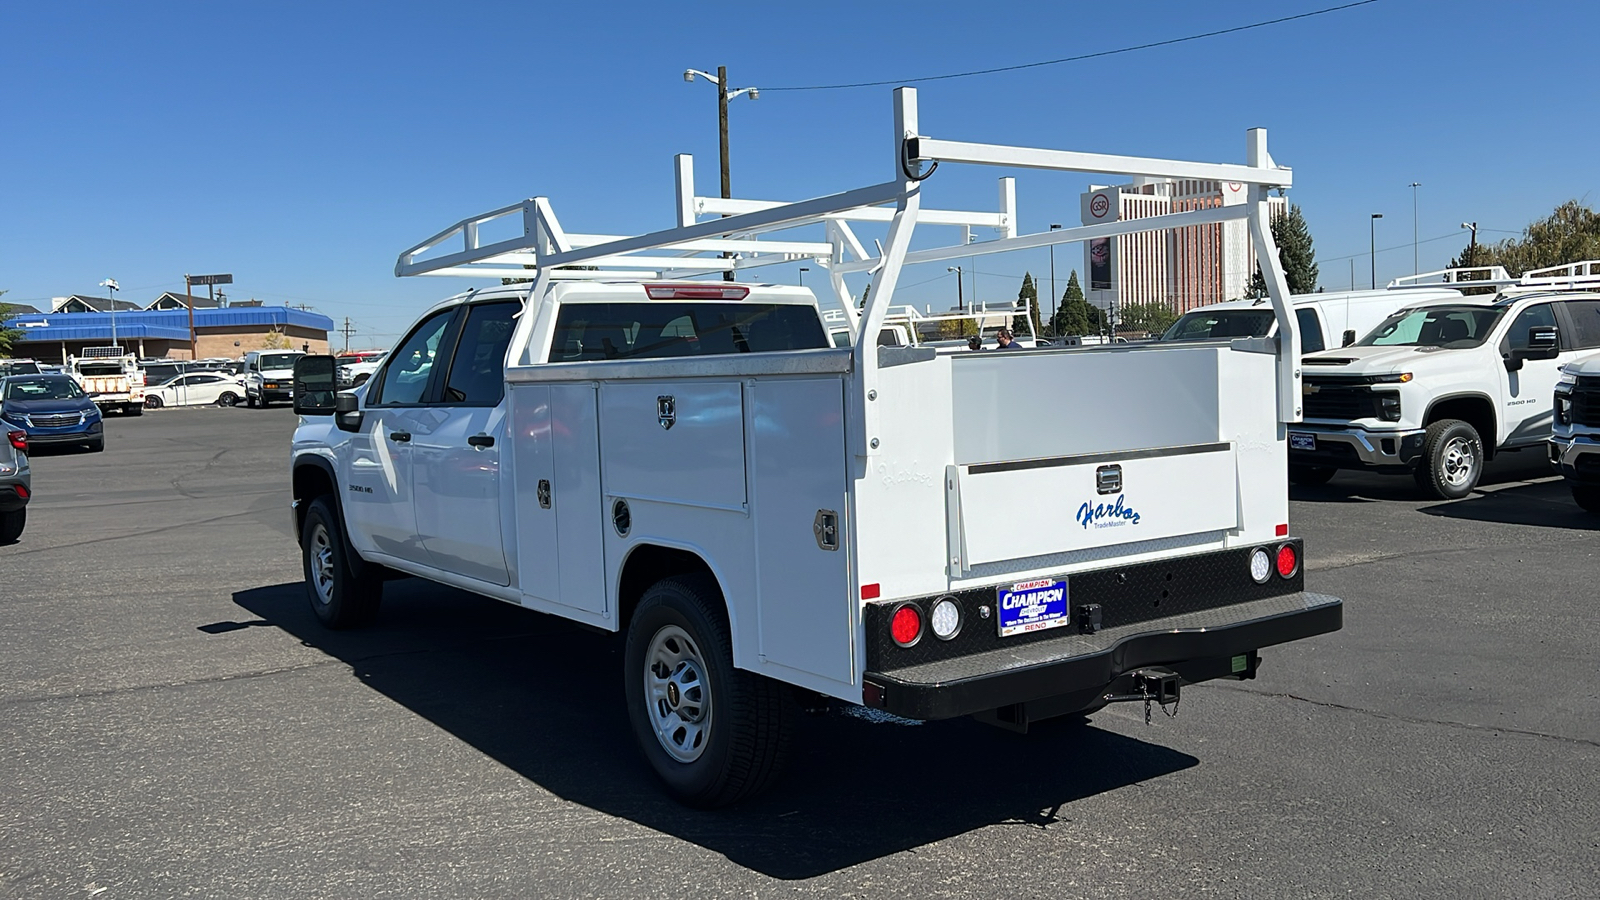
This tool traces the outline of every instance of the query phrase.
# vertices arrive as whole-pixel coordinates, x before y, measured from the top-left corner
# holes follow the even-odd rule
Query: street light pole
[[[803,287],[803,280],[805,272],[809,271],[809,267],[799,267],[799,285]]]
[[[1413,191],[1413,235],[1414,275],[1421,273],[1418,261],[1418,243],[1417,188],[1420,187],[1420,183],[1414,182],[1409,185]]]
[[[1054,246],[1053,242],[1050,246],[1050,272],[1051,294],[1051,315],[1047,330],[1053,334],[1057,308],[1057,299],[1054,263]],[[1063,226],[1058,223],[1053,223],[1048,226],[1051,231],[1059,230]]]
[[[1371,288],[1376,290],[1375,261],[1375,224],[1376,220],[1383,218],[1383,214],[1371,214],[1371,218],[1369,222],[1369,254],[1371,262]]]
[[[964,299],[962,277],[963,268],[960,265],[947,267],[947,272],[953,272],[957,274],[958,298],[958,311],[964,311]]]
[[[742,94],[748,94],[752,100],[758,99],[759,91],[756,87],[731,90],[727,87],[727,66],[719,66],[715,76],[701,70],[689,69],[684,72],[684,81],[691,84],[698,75],[717,86],[721,195],[723,199],[731,199],[731,186],[729,149],[728,102]],[[735,274],[732,270],[724,271],[724,281],[735,281]],[[731,258],[733,254],[725,252],[723,258]]]
[[[107,287],[110,298],[109,310],[111,318],[111,346],[117,346],[117,335],[115,314],[116,310],[116,305],[115,294],[120,289],[118,284],[115,279],[109,278],[101,282],[101,286]]]

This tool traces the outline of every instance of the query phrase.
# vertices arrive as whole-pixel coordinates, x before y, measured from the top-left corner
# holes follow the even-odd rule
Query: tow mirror
[[[1559,329],[1555,326],[1532,326],[1528,332],[1526,346],[1517,348],[1512,351],[1512,360],[1547,360],[1556,358],[1559,353]]]
[[[1357,335],[1354,329],[1348,329],[1343,332],[1341,347],[1347,347],[1352,345],[1355,343]]]
[[[293,405],[295,413],[302,415],[331,415],[334,411],[334,397],[336,390],[335,370],[336,362],[332,355],[309,355],[298,358],[294,364]]]
[[[360,399],[354,392],[346,391],[335,394],[334,403],[335,424],[338,429],[354,433],[359,431],[363,420],[363,414],[360,408]]]

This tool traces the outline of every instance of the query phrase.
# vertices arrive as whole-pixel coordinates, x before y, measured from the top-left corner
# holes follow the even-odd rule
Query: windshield
[[[1504,311],[1503,307],[1452,305],[1403,310],[1389,317],[1371,333],[1358,342],[1356,346],[1405,346],[1465,349],[1479,346],[1485,341]]]
[[[299,357],[305,354],[293,353],[274,353],[272,354],[262,354],[259,358],[259,369],[266,370],[291,369]]]
[[[5,381],[5,399],[24,401],[72,399],[86,396],[77,383],[69,378],[50,378],[26,379],[13,377]]]
[[[1164,341],[1185,340],[1216,340],[1266,336],[1274,321],[1274,311],[1269,307],[1260,309],[1198,310],[1185,314],[1164,332],[1160,339]]]
[[[11,375],[40,374],[41,370],[37,364],[31,361],[6,361],[0,360],[0,375],[10,374]]]

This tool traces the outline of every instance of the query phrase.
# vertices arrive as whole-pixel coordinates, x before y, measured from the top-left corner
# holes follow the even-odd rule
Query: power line
[[[1380,0],[1357,0],[1352,2],[1307,12],[1194,35],[1069,57],[979,70],[913,78],[835,84],[760,88],[764,92],[836,90],[927,82],[1001,73],[1092,59],[1190,42],[1318,16],[1375,3]]]

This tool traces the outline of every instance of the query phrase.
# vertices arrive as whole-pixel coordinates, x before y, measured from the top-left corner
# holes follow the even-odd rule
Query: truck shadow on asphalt
[[[299,582],[234,593],[236,605],[349,666],[360,681],[559,797],[705,847],[742,866],[782,880],[809,878],[992,825],[1043,828],[1071,820],[1073,802],[1190,768],[1200,761],[1189,755],[1082,724],[1058,723],[1023,737],[966,720],[910,725],[873,722],[838,712],[804,716],[786,773],[773,791],[751,802],[715,813],[689,810],[666,798],[636,749],[623,706],[621,640],[556,619],[412,578],[386,584],[383,611],[374,627],[350,632],[327,631],[313,618]],[[208,626],[219,637],[234,629]]]
[[[1385,474],[1356,470],[1339,471],[1326,485],[1290,485],[1290,500],[1317,503],[1351,503],[1392,502],[1433,503],[1435,499],[1425,494],[1410,474]],[[1526,451],[1503,452],[1487,465],[1479,483],[1480,487],[1492,488],[1537,480],[1541,483],[1526,485],[1532,487],[1560,486],[1559,480],[1553,480],[1552,471],[1542,456]],[[1463,503],[1483,495],[1475,494]]]
[[[1487,493],[1475,493],[1463,500],[1421,508],[1420,512],[1434,517],[1493,523],[1522,525],[1590,531],[1600,529],[1600,518],[1581,509],[1572,498],[1566,483],[1558,480],[1523,484],[1506,487]]]

